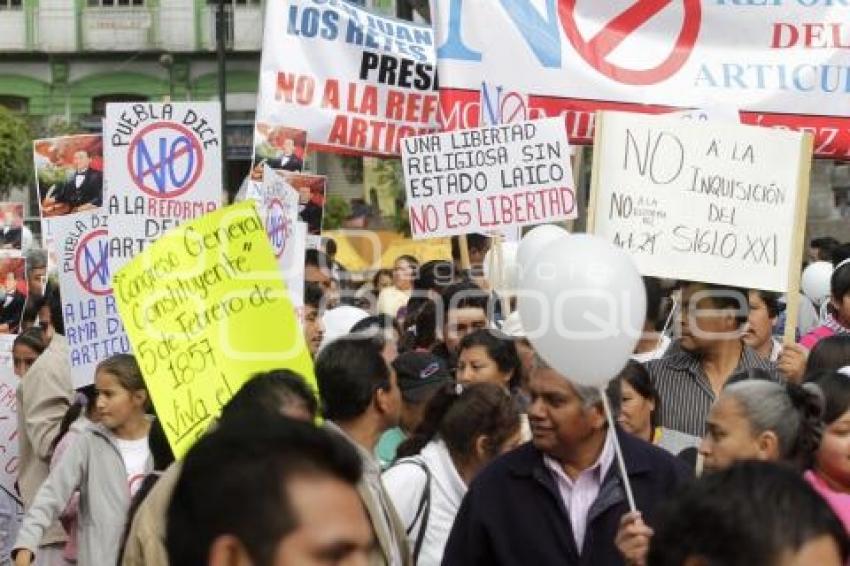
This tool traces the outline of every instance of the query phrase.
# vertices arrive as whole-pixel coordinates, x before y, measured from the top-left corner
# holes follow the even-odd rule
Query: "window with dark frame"
[[[92,100],[92,115],[101,117],[105,116],[105,107],[107,103],[120,102],[144,102],[149,100],[148,97],[136,94],[110,94],[94,97]]]
[[[87,0],[88,7],[96,8],[99,7],[109,8],[116,7],[137,7],[145,5],[145,0]]]
[[[24,97],[14,96],[0,96],[0,106],[4,107],[10,111],[15,113],[24,114],[28,113],[28,107],[29,99]]]

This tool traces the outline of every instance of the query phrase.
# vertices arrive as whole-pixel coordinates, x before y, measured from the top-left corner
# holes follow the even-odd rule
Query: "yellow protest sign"
[[[209,422],[249,378],[257,372],[285,367],[301,374],[315,390],[312,362],[276,260],[253,201],[247,201],[209,214],[168,232],[114,275],[113,286],[115,300],[159,417],[176,456],[180,458],[206,429]]]

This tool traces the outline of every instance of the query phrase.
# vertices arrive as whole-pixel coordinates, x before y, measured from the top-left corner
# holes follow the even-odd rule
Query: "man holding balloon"
[[[445,551],[443,565],[507,564],[564,565],[621,563],[614,540],[623,514],[639,509],[650,525],[657,506],[690,474],[686,466],[670,454],[628,435],[614,425],[602,388],[620,371],[632,354],[643,326],[646,300],[643,283],[631,260],[623,251],[596,236],[555,234],[550,226],[539,238],[546,241],[546,246],[520,245],[518,310],[526,333],[537,353],[529,384],[531,402],[528,411],[533,440],[491,464],[471,485],[458,514]]]

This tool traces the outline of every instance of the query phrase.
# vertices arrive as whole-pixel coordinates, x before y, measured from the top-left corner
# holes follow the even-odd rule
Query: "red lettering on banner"
[[[386,118],[390,120],[401,120],[403,113],[403,106],[405,97],[404,93],[392,90],[389,90],[387,94],[387,102],[385,114]]]
[[[293,103],[293,93],[295,86],[295,80],[296,78],[294,74],[279,72],[277,76],[277,87],[275,93],[275,99],[279,100],[283,97],[286,103]]]
[[[335,110],[340,110],[339,93],[339,82],[335,79],[328,79],[325,84],[321,106],[323,108],[331,108]]]
[[[421,112],[418,105],[422,96],[415,93],[410,93],[407,98],[407,108],[405,114],[405,120],[409,122],[413,122],[417,121],[417,115]]]
[[[425,124],[431,124],[439,121],[439,95],[425,95],[389,90],[387,100],[385,115],[387,119]]]
[[[796,47],[801,37],[800,31],[802,28],[802,47],[812,49],[823,49],[832,48],[845,49],[850,48],[850,29],[841,23],[808,23],[796,24],[782,22],[773,24],[773,33],[771,48],[778,49]]]
[[[366,145],[366,133],[368,125],[366,121],[360,118],[351,118],[351,126],[349,134],[349,146],[356,147],[360,149],[364,149]]]
[[[401,138],[414,135],[421,135],[433,132],[434,128],[423,128],[417,129],[404,125],[397,125],[378,120],[368,120],[358,117],[341,114],[336,116],[330,130],[327,141],[331,145],[354,147],[361,150],[377,153],[399,153],[399,144]]]
[[[358,85],[355,83],[350,83],[348,90],[347,111],[351,113],[362,114],[366,114],[376,116],[378,112],[377,109],[378,93],[377,88],[373,85],[368,85],[364,87],[363,96],[358,106],[357,102],[358,96],[357,91]]]
[[[294,101],[302,105],[310,105],[313,99],[315,88],[315,81],[312,77],[303,75],[299,76],[294,74],[279,72],[277,78],[277,84],[275,92],[275,100],[281,100],[282,97],[286,103],[292,103]]]

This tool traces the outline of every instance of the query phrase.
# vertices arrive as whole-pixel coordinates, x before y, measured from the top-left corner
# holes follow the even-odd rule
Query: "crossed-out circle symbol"
[[[131,141],[127,156],[127,166],[134,184],[145,193],[156,198],[173,198],[181,195],[191,189],[197,181],[203,169],[204,159],[200,141],[190,130],[178,124],[167,122],[159,122],[147,126],[139,131]]]
[[[699,34],[701,21],[701,0],[680,0],[684,10],[684,20],[671,53],[658,65],[649,69],[631,69],[609,63],[606,59],[626,38],[659,12],[674,3],[672,0],[636,0],[634,4],[610,21],[592,39],[586,40],[577,28],[575,15],[577,0],[560,0],[558,6],[560,19],[566,35],[575,49],[586,62],[607,77],[625,84],[640,86],[656,84],[665,80],[680,70],[690,56]]]
[[[291,227],[289,219],[284,212],[284,207],[282,203],[279,199],[272,199],[267,207],[266,222],[266,230],[276,258],[280,258],[285,251],[286,243],[289,239]]]
[[[97,296],[105,296],[111,294],[111,279],[108,265],[109,251],[109,243],[107,229],[98,229],[86,235],[78,244],[75,254],[74,268],[76,278],[85,291]]]

